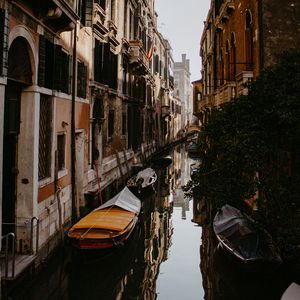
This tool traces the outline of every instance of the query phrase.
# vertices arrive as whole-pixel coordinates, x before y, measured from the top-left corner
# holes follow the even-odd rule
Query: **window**
[[[39,165],[38,172],[39,180],[46,178],[51,176],[51,163],[52,129],[52,102],[51,97],[40,94],[40,105],[39,128]]]
[[[87,75],[87,68],[84,64],[83,62],[79,62],[78,60],[77,65],[78,70],[77,75],[77,96],[82,98],[86,98],[86,93]]]
[[[202,96],[201,92],[198,92],[197,95],[197,101],[201,101],[202,97]]]
[[[123,112],[122,115],[122,135],[126,135],[127,127],[127,119],[126,112]]]
[[[105,11],[106,9],[106,0],[95,0],[95,3],[98,3],[101,8]]]
[[[70,56],[65,51],[61,50],[60,53],[60,63],[59,68],[57,72],[57,78],[59,75],[59,86],[58,90],[60,90],[65,93],[70,93]]]
[[[245,52],[246,60],[246,70],[250,71],[253,70],[253,65],[254,61],[253,52],[254,52],[253,47],[254,49],[253,40],[253,31],[252,16],[250,11],[248,9],[246,12],[246,21],[245,38],[246,54]]]
[[[231,57],[230,62],[231,60],[230,71],[230,78],[233,80],[237,79],[236,78],[236,42],[235,33],[232,32],[231,37],[231,49],[230,53]]]
[[[70,93],[71,63],[70,55],[67,52],[63,50],[61,46],[56,45],[47,39],[43,36],[40,36],[39,45],[39,57],[38,78],[38,82],[39,86],[45,87],[51,89],[55,89],[62,92],[66,93]]]
[[[65,163],[65,139],[65,134],[63,133],[61,133],[57,135],[57,170],[60,171],[65,169],[66,168]]]
[[[8,31],[9,33],[8,24],[8,13],[4,9],[0,9],[0,74],[6,76],[7,74],[7,70],[8,60],[7,62],[8,54]]]
[[[115,114],[114,110],[109,110],[108,123],[108,138],[112,138],[114,133],[114,122]]]
[[[90,26],[92,25],[93,7],[93,0],[80,0],[78,3],[78,14],[80,17],[81,24],[82,24],[85,26]]]
[[[116,11],[116,4],[115,0],[111,0],[110,15],[110,19],[114,22],[116,22],[116,17],[115,19]]]
[[[94,66],[94,77],[97,82],[105,84],[112,88],[116,90],[118,82],[117,80],[118,66],[118,55],[116,55],[110,51],[110,43],[102,43],[97,39],[95,40],[94,59],[95,59]]]
[[[226,46],[226,52],[227,68],[227,75],[226,80],[229,81],[231,80],[230,74],[231,62],[230,48],[230,44],[228,40],[227,39]]]

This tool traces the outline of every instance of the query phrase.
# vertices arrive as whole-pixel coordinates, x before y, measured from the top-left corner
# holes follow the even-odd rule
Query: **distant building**
[[[175,88],[178,92],[178,96],[181,100],[182,106],[182,125],[187,128],[192,122],[193,107],[192,106],[192,87],[190,77],[191,73],[190,72],[190,60],[186,58],[186,54],[182,54],[182,62],[174,62],[174,82]]]

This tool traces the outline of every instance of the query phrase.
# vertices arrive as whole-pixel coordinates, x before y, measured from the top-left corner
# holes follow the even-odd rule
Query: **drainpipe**
[[[72,88],[71,111],[71,182],[72,188],[71,192],[72,206],[72,225],[76,222],[78,217],[77,212],[76,188],[76,170],[75,163],[76,165],[75,132],[76,129],[75,124],[75,110],[76,94],[77,88],[76,90],[77,74],[77,23],[76,21],[75,26],[73,33],[73,50],[72,73]]]

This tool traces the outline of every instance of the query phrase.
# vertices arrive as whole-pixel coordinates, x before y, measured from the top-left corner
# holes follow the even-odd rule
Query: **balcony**
[[[76,8],[76,0],[51,0],[53,1],[48,1],[40,7],[42,11],[44,11],[43,19],[46,25],[54,31],[58,33],[65,31],[69,31],[73,29],[77,20],[79,20],[79,16],[77,15]]]
[[[237,86],[237,94],[238,96],[243,95],[247,95],[248,93],[248,88],[247,84],[249,84],[253,79],[253,72],[251,71],[244,71],[240,73],[236,76]]]
[[[129,48],[128,52],[129,56],[129,62],[131,69],[135,75],[145,75],[149,73],[149,67],[148,69],[149,62],[146,56],[146,54],[143,48],[143,45],[141,40],[132,40],[134,41],[129,41]]]
[[[219,106],[235,98],[237,94],[236,93],[236,82],[229,82],[225,84],[218,89],[216,95],[215,93],[214,102],[214,106]]]
[[[109,29],[105,27],[105,23],[106,13],[104,9],[97,3],[94,3],[94,14],[93,21],[94,29],[96,29],[102,36],[106,35],[109,31]]]

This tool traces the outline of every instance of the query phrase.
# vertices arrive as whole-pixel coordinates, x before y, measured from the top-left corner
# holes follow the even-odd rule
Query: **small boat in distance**
[[[281,264],[282,261],[278,250],[271,237],[265,230],[259,229],[255,225],[255,221],[247,215],[239,210],[227,204],[226,203],[216,214],[213,223],[213,229],[222,249],[223,249],[245,265],[255,268],[274,266]]]
[[[154,166],[156,167],[154,168],[161,167],[165,167],[169,166],[172,162],[173,161],[171,156],[169,155],[166,156],[153,158],[151,161],[153,165]]]
[[[199,148],[196,142],[193,141],[189,143],[187,147],[188,154],[191,156],[195,156],[199,155]]]
[[[68,236],[71,240],[74,246],[80,249],[98,249],[109,248],[123,243],[130,235],[136,225],[141,208],[141,202],[126,186],[122,191],[102,205],[95,209],[84,217],[71,228],[68,233]]]
[[[153,186],[154,184],[157,180],[157,175],[155,171],[151,168],[147,168],[137,173],[137,175],[133,177],[128,180],[127,185],[132,192],[140,194],[140,193],[144,192],[149,188],[153,190]]]

